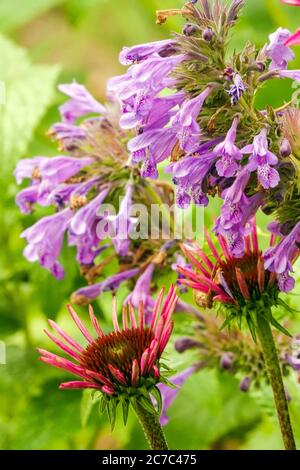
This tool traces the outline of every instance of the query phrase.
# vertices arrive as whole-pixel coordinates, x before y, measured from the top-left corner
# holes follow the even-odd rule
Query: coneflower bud
[[[289,157],[291,155],[292,151],[291,145],[290,144],[288,140],[289,139],[284,138],[281,143],[280,148],[280,153],[282,157]]]
[[[213,30],[210,28],[206,28],[203,32],[202,37],[205,41],[210,42],[212,41],[214,34]]]

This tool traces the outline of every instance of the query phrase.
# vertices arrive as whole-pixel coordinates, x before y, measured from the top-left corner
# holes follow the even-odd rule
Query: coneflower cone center
[[[131,383],[132,365],[135,358],[139,365],[143,352],[149,347],[154,336],[152,331],[148,328],[134,328],[122,330],[121,332],[111,332],[110,334],[100,337],[87,347],[85,351],[82,353],[81,366],[94,372],[101,374],[112,382],[117,383],[109,368],[109,365],[119,370],[125,378],[129,387]]]

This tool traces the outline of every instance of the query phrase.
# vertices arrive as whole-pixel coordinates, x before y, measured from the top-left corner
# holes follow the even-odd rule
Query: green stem
[[[151,450],[168,450],[168,445],[162,428],[159,422],[159,418],[157,414],[151,413],[146,410],[140,405],[137,402],[134,408],[142,428]]]
[[[256,317],[257,323],[257,333],[262,347],[265,365],[267,370],[268,377],[273,390],[273,394],[284,445],[286,450],[296,450],[296,447],[293,433],[285,391],[277,352],[270,324],[261,313],[258,313]]]

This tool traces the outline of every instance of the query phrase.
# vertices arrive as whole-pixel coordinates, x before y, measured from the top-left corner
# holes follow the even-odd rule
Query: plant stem
[[[159,422],[159,418],[157,414],[151,413],[147,411],[140,405],[137,402],[134,408],[142,428],[151,450],[168,450],[168,445],[162,428]]]
[[[286,450],[296,450],[296,447],[293,433],[285,391],[276,347],[272,333],[270,324],[261,313],[258,313],[256,317],[257,323],[257,333],[262,347],[265,364],[269,380],[272,387],[276,408],[284,445]]]

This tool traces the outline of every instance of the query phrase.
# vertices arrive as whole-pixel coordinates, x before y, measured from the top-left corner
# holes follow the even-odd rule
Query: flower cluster
[[[136,401],[147,410],[153,408],[152,401],[153,397],[159,407],[161,397],[157,384],[166,382],[164,375],[164,367],[160,360],[171,334],[173,327],[172,314],[178,300],[175,287],[172,287],[164,301],[164,290],[161,291],[155,303],[151,323],[148,327],[145,322],[144,305],[140,303],[137,316],[132,305],[123,307],[122,326],[118,322],[116,306],[116,302],[113,303],[112,315],[114,327],[114,331],[105,335],[95,316],[91,305],[89,309],[90,319],[97,336],[95,340],[70,305],[69,311],[72,318],[87,342],[87,346],[83,347],[51,320],[48,321],[58,336],[46,330],[45,331],[49,338],[64,352],[73,360],[70,360],[42,349],[38,350],[41,355],[41,361],[52,366],[63,369],[81,379],[60,384],[60,389],[92,389],[101,392],[102,398],[101,409],[108,409],[112,427],[115,421],[117,405],[122,402],[123,415],[125,424],[128,416],[128,408],[131,403],[134,408]]]
[[[143,179],[139,165],[133,163],[126,149],[126,143],[130,136],[129,132],[119,129],[119,113],[116,105],[110,104],[104,107],[81,85],[74,83],[67,85],[60,85],[59,89],[70,98],[60,108],[62,122],[53,125],[49,135],[59,143],[59,149],[68,154],[50,157],[40,156],[21,160],[14,171],[17,183],[21,184],[25,178],[31,183],[17,194],[16,201],[22,212],[26,214],[32,212],[36,205],[53,207],[54,211],[53,215],[47,215],[25,230],[21,236],[28,242],[23,254],[31,262],[37,261],[57,278],[62,279],[65,273],[60,258],[65,237],[69,246],[76,248],[76,260],[80,265],[82,273],[90,285],[82,288],[73,294],[72,301],[85,304],[107,290],[116,290],[121,283],[145,271],[130,298],[133,304],[137,308],[141,299],[150,294],[150,285],[156,268],[171,270],[173,256],[176,250],[176,243],[172,241],[168,243],[161,236],[151,240],[151,234],[139,237],[131,237],[136,221],[132,214],[135,204],[142,204],[148,209],[156,202],[170,206],[173,200],[173,189],[167,184]],[[105,275],[105,266],[117,257],[119,261],[120,271],[97,283],[97,277]],[[110,205],[117,209],[115,215],[107,211]],[[147,311],[152,310],[153,306],[150,301],[145,303]],[[143,286],[144,278],[148,284],[148,295]]]
[[[157,178],[156,166],[163,160],[171,158],[171,163],[165,170],[171,174],[176,190],[176,201],[180,207],[185,208],[192,202],[198,205],[208,206],[210,196],[220,195],[224,203],[215,227],[215,233],[224,237],[227,241],[230,253],[237,258],[245,253],[244,239],[247,224],[260,208],[282,222],[278,212],[284,206],[291,207],[292,195],[296,193],[299,170],[297,160],[300,147],[295,148],[287,135],[288,129],[286,122],[296,108],[291,103],[278,110],[270,107],[266,110],[256,109],[254,98],[267,81],[273,78],[288,78],[299,81],[300,74],[299,70],[287,70],[288,65],[295,57],[290,47],[294,43],[288,30],[280,28],[270,36],[269,41],[262,49],[258,49],[252,44],[248,43],[242,52],[230,56],[228,52],[228,36],[237,19],[244,2],[240,0],[234,0],[227,5],[223,2],[187,2],[181,10],[164,10],[157,13],[159,25],[164,23],[170,15],[181,14],[187,21],[181,34],[175,33],[173,39],[124,48],[120,55],[120,63],[130,66],[124,75],[111,79],[108,85],[109,95],[119,100],[122,108],[121,127],[135,129],[137,135],[128,141],[128,148],[134,160],[143,162],[153,170],[146,175]],[[288,235],[300,220],[295,212],[288,225],[289,229],[282,236]]]

